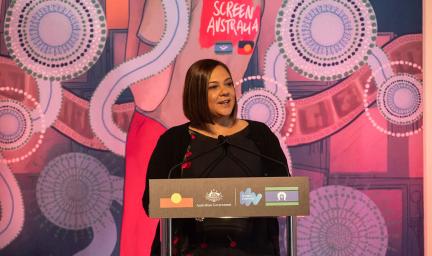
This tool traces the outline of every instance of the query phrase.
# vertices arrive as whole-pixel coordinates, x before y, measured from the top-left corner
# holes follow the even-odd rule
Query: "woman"
[[[237,106],[235,91],[231,75],[227,66],[219,61],[207,59],[195,62],[187,71],[183,96],[183,112],[190,122],[167,130],[160,138],[149,162],[146,188],[150,179],[177,178],[224,177],[232,177],[287,176],[286,159],[277,138],[265,124],[254,121],[236,119]],[[214,219],[173,219],[174,255],[279,255],[278,238],[278,227],[276,218],[248,218]],[[285,165],[264,159],[239,148],[246,148],[255,152],[275,159]],[[220,142],[221,135],[228,139],[231,144],[239,146],[218,147],[212,151]],[[147,189],[142,200],[144,208],[148,212],[149,197]],[[156,235],[153,253],[158,254],[156,243],[160,236]],[[181,162],[185,163],[170,172],[171,168]],[[188,163],[187,158],[202,154]]]

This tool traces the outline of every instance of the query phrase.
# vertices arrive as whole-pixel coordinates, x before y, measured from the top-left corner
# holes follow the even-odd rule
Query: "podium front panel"
[[[184,218],[207,217],[242,217],[265,216],[302,216],[309,215],[309,182],[307,177],[243,177],[241,178],[207,178],[185,179],[156,179],[150,180],[150,202],[149,209],[150,217],[155,218]]]

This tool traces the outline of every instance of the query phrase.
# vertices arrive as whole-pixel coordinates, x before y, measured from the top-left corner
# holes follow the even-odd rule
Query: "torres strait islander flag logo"
[[[193,198],[181,197],[183,196],[179,193],[173,193],[170,198],[160,198],[160,208],[192,208],[193,206]]]
[[[215,45],[214,50],[216,54],[231,54],[233,50],[233,46],[231,42],[217,42]]]
[[[290,206],[299,205],[299,188],[297,187],[265,187],[265,205],[268,206]]]

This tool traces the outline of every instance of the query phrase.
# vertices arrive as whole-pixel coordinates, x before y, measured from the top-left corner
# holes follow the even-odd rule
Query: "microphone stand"
[[[169,170],[167,178],[170,179],[173,172],[176,168],[188,162],[190,162],[217,149],[223,146],[225,147],[226,142],[222,142],[218,141],[220,142],[215,146],[206,151],[205,151],[190,158],[186,159],[183,161],[175,165]]]
[[[283,166],[287,171],[288,177],[292,177],[287,166],[282,162],[278,160],[262,154],[258,153],[246,148],[229,142],[226,137],[225,137],[221,135],[217,138],[220,142],[220,145],[226,144],[225,149],[227,146],[231,146],[247,152],[261,157],[278,164]],[[294,220],[292,216],[287,216],[286,225],[287,238],[288,237],[286,252],[287,250],[287,256],[293,256],[295,255],[294,240]]]
[[[172,256],[172,219],[170,218],[163,218],[160,220],[161,240],[162,240],[161,245],[161,255],[166,256]]]
[[[261,157],[278,164],[284,167],[287,171],[288,177],[291,177],[291,175],[287,166],[283,162],[268,156],[257,152],[255,152],[245,147],[230,143],[227,139],[227,138],[221,135],[217,138],[220,142],[218,145],[218,146],[226,144],[227,146],[231,146],[247,152],[254,155]]]
[[[175,169],[183,164],[194,160],[200,157],[217,149],[222,146],[224,147],[224,155],[227,155],[227,146],[232,146],[239,149],[258,156],[283,166],[287,171],[288,176],[291,177],[288,167],[282,162],[278,160],[273,158],[253,151],[244,147],[230,143],[225,136],[220,135],[218,138],[218,144],[212,148],[195,156],[185,160],[175,165],[169,170],[167,179],[171,179],[172,174]],[[172,218],[166,219],[161,219],[162,242],[161,247],[161,255],[172,256]],[[287,236],[290,238],[287,242],[287,255],[294,256],[293,229],[293,220],[292,216],[287,216],[286,226]]]
[[[172,256],[172,219],[170,218],[164,218],[160,220],[160,226],[162,243],[161,244],[161,255],[166,256]],[[217,145],[204,152],[185,160],[175,165],[169,170],[167,178],[170,179],[172,174],[174,170],[183,164],[194,160],[223,146],[225,146],[224,147],[226,153],[226,141],[221,141],[219,140]]]

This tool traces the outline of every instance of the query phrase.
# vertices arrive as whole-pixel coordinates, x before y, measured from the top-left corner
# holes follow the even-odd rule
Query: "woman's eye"
[[[233,86],[234,85],[232,81],[225,84],[228,86]]]
[[[209,84],[208,89],[213,89],[217,88],[217,85],[210,85]]]

